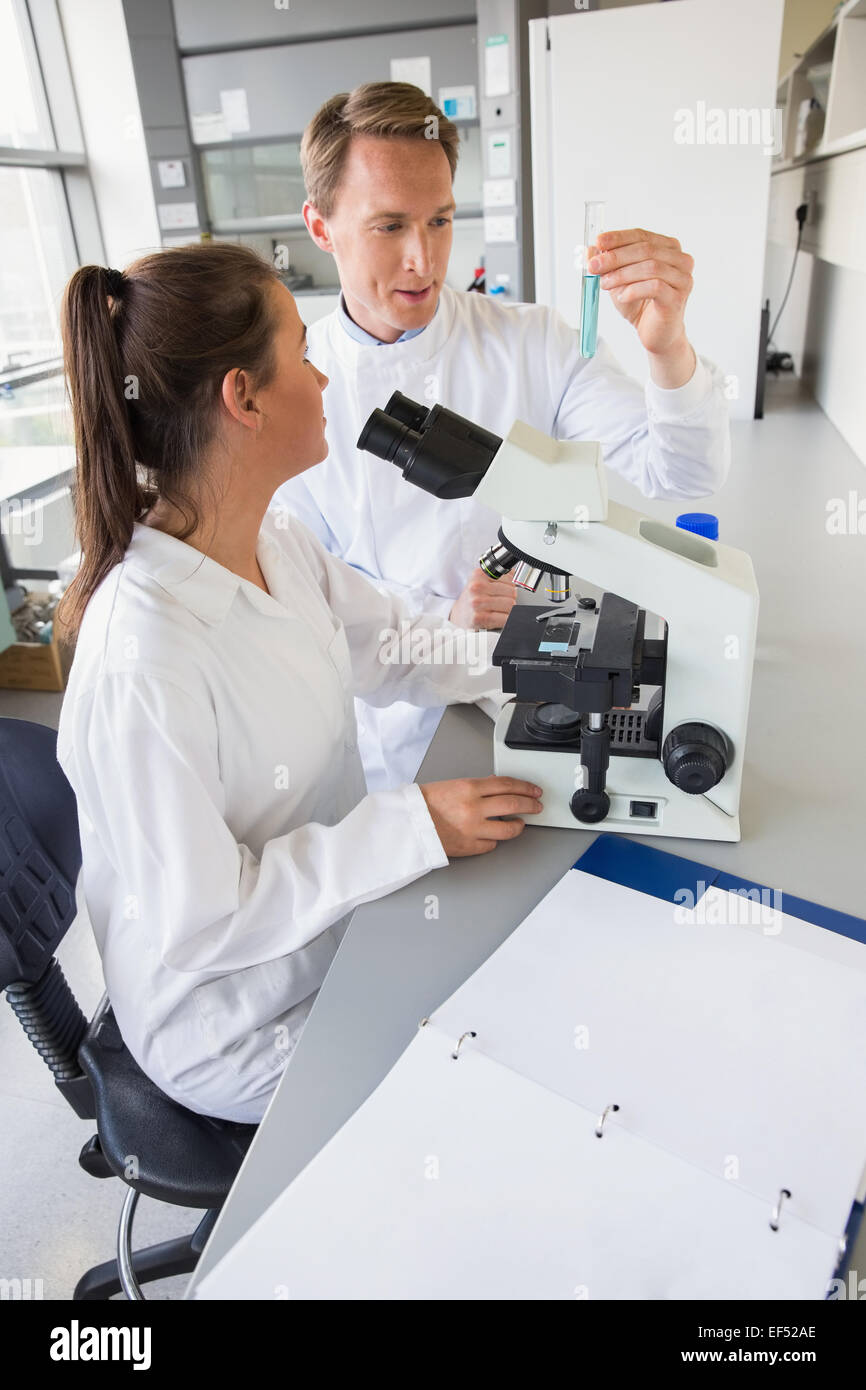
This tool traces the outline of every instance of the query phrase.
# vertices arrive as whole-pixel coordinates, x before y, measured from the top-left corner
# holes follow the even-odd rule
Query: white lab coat
[[[601,441],[606,463],[650,497],[701,497],[719,490],[730,465],[729,424],[722,371],[701,357],[690,382],[667,391],[648,381],[645,388],[623,371],[602,339],[592,360],[579,357],[577,336],[557,312],[540,305],[506,305],[481,294],[457,292],[445,287],[435,317],[420,335],[391,345],[363,345],[349,336],[335,312],[309,327],[310,357],[331,379],[324,396],[330,454],[324,464],[282,486],[272,504],[294,512],[328,548],[387,591],[402,596],[414,610],[433,610],[447,615],[482,554],[495,539],[501,518],[472,498],[442,502],[404,481],[397,467],[355,449],[360,430],[374,407],[382,408],[395,389],[424,404],[439,402],[503,437],[517,417],[557,438]],[[370,790],[397,785],[414,777],[443,709],[416,710],[401,701],[382,711],[359,700],[356,710],[362,758]]]
[[[419,704],[492,699],[500,684],[488,661],[494,637],[486,636],[474,667],[457,662],[466,634],[434,615],[402,629],[406,643],[382,642],[381,635],[411,621],[401,600],[380,594],[349,566],[329,555],[296,519],[267,517],[257,551],[270,595],[175,538],[138,523],[124,561],[106,577],[86,608],[60,719],[57,754],[77,797],[83,858],[77,901],[96,934],[108,992],[124,1041],[140,1065],[163,1091],[190,1109],[242,1122],[259,1121],[336,952],[351,910],[448,862],[418,785],[367,795],[357,746],[353,692],[386,704],[396,691]],[[402,655],[427,655],[414,633],[439,628],[438,662],[400,665]]]

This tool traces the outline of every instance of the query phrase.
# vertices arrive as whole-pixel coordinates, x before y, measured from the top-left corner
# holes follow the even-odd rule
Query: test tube
[[[589,201],[584,203],[585,211],[584,241],[585,259],[581,291],[580,338],[580,352],[582,357],[589,358],[595,354],[597,341],[597,330],[600,276],[596,274],[588,274],[587,267],[590,256],[595,252],[598,235],[604,230],[605,203],[600,201]]]

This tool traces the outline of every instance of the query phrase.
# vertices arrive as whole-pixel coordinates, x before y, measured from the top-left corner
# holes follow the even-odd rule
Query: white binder
[[[734,894],[711,887],[691,910],[573,868],[505,942],[427,1021],[379,1087],[199,1285],[198,1298],[387,1299],[822,1299],[836,1268],[866,1159],[866,946],[783,914],[755,912]]]

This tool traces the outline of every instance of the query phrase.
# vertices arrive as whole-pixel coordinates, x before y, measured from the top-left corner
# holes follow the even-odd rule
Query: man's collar
[[[338,308],[338,315],[342,326],[346,333],[355,341],[363,345],[391,346],[360,327],[349,315],[344,296],[341,291]],[[424,325],[419,328],[405,331],[395,342],[399,343],[415,337],[422,333],[428,325]],[[439,302],[432,318],[435,318],[439,310]]]
[[[312,326],[311,339],[317,338],[320,323],[333,355],[330,365],[335,368],[338,361],[349,374],[359,370],[371,370],[375,373],[384,368],[386,373],[398,363],[416,366],[436,360],[449,340],[456,320],[461,294],[445,284],[441,289],[437,311],[424,331],[411,340],[388,345],[380,351],[356,341],[343,327],[338,303],[330,313]]]

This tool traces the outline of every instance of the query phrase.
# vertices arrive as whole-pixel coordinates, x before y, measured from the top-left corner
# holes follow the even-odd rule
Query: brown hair
[[[339,93],[328,100],[317,112],[304,132],[300,151],[302,168],[309,201],[325,218],[333,214],[336,191],[353,135],[414,138],[438,141],[446,154],[453,179],[457,164],[459,137],[457,128],[421,89],[410,84],[395,82],[370,82],[357,87],[350,93]]]
[[[139,258],[122,274],[91,264],[76,270],[65,288],[61,312],[64,364],[73,414],[77,463],[75,494],[76,531],[82,554],[81,567],[63,598],[60,615],[64,635],[75,635],[89,598],[110,569],[122,559],[132,537],[133,526],[160,496],[176,506],[189,521],[181,540],[195,531],[198,519],[189,488],[217,429],[217,403],[225,373],[241,367],[266,386],[275,370],[273,306],[268,297],[268,286],[279,281],[273,268],[247,246],[219,242],[170,248]]]

